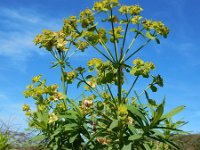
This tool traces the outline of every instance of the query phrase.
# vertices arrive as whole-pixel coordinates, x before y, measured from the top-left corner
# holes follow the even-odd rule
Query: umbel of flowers
[[[64,20],[64,24],[60,31],[43,30],[41,34],[37,35],[34,41],[36,45],[47,50],[52,55],[55,60],[54,64],[51,68],[59,67],[61,74],[61,84],[46,85],[46,80],[42,79],[41,75],[33,77],[32,82],[24,92],[25,97],[31,97],[35,102],[36,109],[31,109],[28,104],[24,104],[23,109],[28,118],[29,127],[40,133],[35,137],[43,149],[66,150],[64,149],[81,150],[108,150],[118,150],[160,149],[179,149],[170,136],[183,132],[178,128],[185,123],[182,121],[172,122],[172,117],[184,109],[184,106],[179,106],[164,114],[165,99],[159,104],[149,96],[148,92],[157,92],[157,88],[163,86],[163,80],[161,76],[151,74],[155,68],[154,63],[140,59],[138,53],[148,44],[154,41],[158,44],[160,44],[159,38],[167,37],[169,30],[162,22],[146,18],[141,15],[143,9],[138,5],[123,5],[117,0],[102,0],[98,2],[95,2],[93,8],[82,11],[79,16],[71,16]],[[98,53],[103,57],[97,58],[91,58],[85,66],[74,67],[70,58],[77,53],[85,52],[86,50]],[[68,88],[81,88],[83,92],[82,96],[77,99],[73,99],[68,93]],[[143,90],[138,92],[135,86],[141,78],[148,79],[149,83]],[[127,85],[126,79],[127,75],[130,84]],[[97,21],[101,23],[102,26],[98,25]],[[130,40],[130,44],[126,42]]]

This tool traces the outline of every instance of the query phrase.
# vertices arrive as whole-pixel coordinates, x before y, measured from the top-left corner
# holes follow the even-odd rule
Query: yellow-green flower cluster
[[[101,59],[97,58],[94,58],[88,61],[88,65],[89,71],[92,71],[95,67],[95,69],[99,69],[102,65],[103,63]]]
[[[80,15],[80,21],[81,25],[83,28],[87,28],[88,26],[93,24],[94,22],[94,18],[92,10],[88,9],[86,9],[86,10],[81,12]]]
[[[24,104],[22,108],[22,109],[25,113],[26,116],[30,116],[32,114],[30,108],[31,107],[27,104]]]
[[[55,42],[56,33],[51,31],[52,30],[43,30],[42,34],[38,34],[34,40],[34,42],[35,44],[40,46],[40,48],[43,47],[50,51],[52,50]]]
[[[137,15],[138,16],[134,16],[131,20],[132,23],[135,24],[139,24],[141,19],[142,19],[142,17]]]
[[[113,66],[110,61],[104,62],[101,61],[101,59],[95,58],[91,59],[93,60],[88,61],[88,65],[89,71],[93,71],[91,70],[95,69],[97,74],[95,78],[96,83],[99,84],[103,84],[110,83],[114,82],[116,85],[118,81],[117,78],[117,71]],[[123,82],[123,74],[122,77],[121,82]]]
[[[119,5],[119,4],[118,0],[101,0],[103,1],[96,2],[94,3],[93,10],[94,10],[98,12],[105,12],[110,10],[114,7]]]
[[[130,73],[135,76],[139,76],[141,75],[146,78],[150,77],[149,76],[150,71],[155,69],[155,67],[153,63],[151,62],[145,62],[143,61],[139,58],[138,58],[134,60],[133,63],[134,65],[131,69]]]
[[[90,110],[92,110],[92,107],[94,103],[93,102],[94,99],[96,99],[96,95],[92,94],[92,95],[87,97],[83,99],[80,103],[81,106],[80,107],[83,111],[85,113],[89,113]]]
[[[123,32],[123,29],[122,26],[119,26],[114,28],[114,32],[113,32],[113,30],[110,30],[109,33],[111,36],[110,40],[113,44],[115,41],[118,42],[118,40],[119,38],[123,38],[122,34],[120,33]],[[113,34],[114,33],[114,34]]]
[[[64,97],[62,93],[60,92],[54,92],[51,94],[50,95],[47,99],[47,101],[52,102],[50,101],[55,101],[53,102],[64,99]]]
[[[77,25],[78,20],[77,20],[76,16],[70,16],[69,20],[69,24],[73,27],[76,27]]]
[[[98,44],[99,39],[99,35],[94,33],[93,31],[85,31],[84,34],[84,36],[91,45],[95,45]]]
[[[39,104],[38,106],[37,104],[37,110],[40,111],[46,110],[47,106],[43,104]]]
[[[120,7],[119,12],[122,14],[139,15],[140,13],[143,9],[138,5],[126,6],[128,5],[124,5]]]
[[[79,39],[77,43],[75,43],[75,45],[77,48],[78,49],[82,51],[83,53],[84,51],[88,46],[89,45],[88,42],[84,42],[80,40]]]
[[[104,100],[110,100],[111,99],[111,95],[106,92],[102,92],[101,95]]]
[[[154,30],[156,33],[161,35],[166,38],[169,33],[169,29],[161,22],[159,21],[155,21],[147,20],[147,19],[143,21],[143,25],[146,30]]]
[[[63,112],[61,111],[66,110],[65,104],[64,103],[60,103],[56,105],[56,110],[59,112]]]
[[[73,71],[69,72],[66,72],[65,75],[65,82],[66,80],[68,84],[69,84],[73,83],[74,79],[78,76],[76,72],[77,71]]]
[[[97,84],[95,78],[90,78],[88,82],[87,80],[87,86],[86,84],[84,88],[86,89],[84,90],[90,90],[92,87],[93,89],[96,88]]]
[[[161,22],[160,21],[158,22],[153,22],[153,27],[156,32],[161,35],[165,37],[167,37],[168,33],[169,33],[169,29]]]
[[[40,81],[42,75],[36,75],[38,76],[34,76],[32,79],[32,83],[35,83]]]
[[[66,39],[66,35],[64,34],[63,30],[62,30],[58,32],[54,32],[50,30],[43,30],[43,33],[42,34],[38,34],[34,40],[35,44],[40,46],[40,48],[44,47],[45,48],[49,51],[53,50],[54,46],[57,50],[63,51],[67,50],[66,45],[68,43]]]
[[[143,21],[143,25],[146,30],[150,30],[153,29],[153,22],[150,20],[147,19]]]
[[[59,85],[55,84],[48,86],[45,85],[46,81],[44,80],[40,80],[41,76],[42,75],[37,75],[39,76],[34,76],[32,80],[33,83],[27,86],[26,90],[24,92],[25,97],[33,97],[36,101],[37,106],[38,110],[44,110],[49,103],[51,102],[55,102],[64,98],[63,94],[60,92],[58,92],[58,86]],[[27,107],[23,107],[23,109],[25,108]]]
[[[29,111],[30,110],[30,106],[28,104],[24,104],[22,108],[24,112],[25,111]]]
[[[125,119],[127,117],[128,113],[128,111],[126,105],[122,105],[122,103],[118,108],[118,115],[120,119]]]
[[[58,120],[58,116],[54,113],[51,113],[49,117],[49,119],[48,123],[51,124],[57,121]]]
[[[98,29],[98,33],[99,39],[101,39],[105,44],[107,42],[106,31],[104,28],[100,28]]]
[[[71,38],[74,38],[74,34],[77,32],[74,32],[77,26],[78,21],[76,17],[77,16],[70,16],[70,18],[69,19],[65,19],[64,22],[63,31],[66,36],[70,36],[69,35],[73,37]]]
[[[56,41],[55,45],[56,44],[55,46],[58,50],[63,51],[67,50],[66,45],[68,42],[67,40],[66,42],[65,35],[62,31],[61,31],[57,33]]]

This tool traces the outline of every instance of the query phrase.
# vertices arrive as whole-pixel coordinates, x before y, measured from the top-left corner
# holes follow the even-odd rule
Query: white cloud
[[[24,10],[22,9],[16,10],[4,8],[1,8],[0,12],[1,16],[3,16],[7,18],[8,19],[14,20],[23,21],[31,23],[37,23],[39,22],[39,18],[38,18],[35,16],[34,15],[35,13],[33,11],[29,10]]]
[[[3,67],[1,64],[1,69],[4,68],[11,68],[7,66],[9,65],[15,68],[20,68],[21,71],[24,71],[26,65],[26,61],[28,60],[30,56],[34,56],[36,54],[42,55],[45,52],[37,49],[39,48],[34,45],[33,41],[36,35],[42,31],[42,29],[49,29],[56,30],[60,27],[58,24],[62,25],[62,22],[57,21],[57,18],[48,18],[48,16],[44,16],[43,14],[38,14],[32,10],[20,9],[14,9],[0,8],[0,19],[2,20],[0,23],[1,28],[0,29],[0,57],[8,58],[11,62],[3,64]]]

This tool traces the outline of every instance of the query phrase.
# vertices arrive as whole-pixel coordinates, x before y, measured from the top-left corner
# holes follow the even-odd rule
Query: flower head
[[[53,123],[58,120],[58,116],[56,115],[54,114],[56,113],[51,113],[49,119],[48,123],[50,124]]]
[[[30,106],[28,104],[24,104],[22,108],[24,112],[25,111],[29,111],[30,110]]]

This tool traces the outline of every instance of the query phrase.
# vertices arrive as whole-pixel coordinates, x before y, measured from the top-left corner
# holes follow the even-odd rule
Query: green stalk
[[[66,102],[67,98],[67,88],[65,82],[64,76],[65,72],[64,73],[64,68],[63,64],[60,64],[61,72],[61,78],[62,86],[64,97],[63,103],[64,103],[66,110],[67,108],[67,100]]]
[[[125,61],[129,60],[130,58],[138,52],[144,47],[152,40],[150,39],[148,40],[135,51],[126,58]]]
[[[138,75],[133,82],[125,98],[126,99],[129,95],[133,88],[139,77]]]
[[[123,56],[122,60],[123,60],[127,53],[128,53],[132,46],[135,42],[135,41],[137,38],[138,34],[139,35],[138,32],[132,40],[128,48]]]
[[[102,39],[100,37],[99,41],[104,48],[105,50],[112,59],[114,63],[115,61],[115,60],[111,52]],[[97,29],[96,28],[96,32],[99,34]]]
[[[127,33],[130,21],[129,21],[126,13],[126,18],[128,23],[126,25],[124,36],[122,45],[120,55],[120,62],[122,62],[123,58],[123,52],[125,44]]]
[[[111,23],[112,29],[114,40],[114,46],[115,52],[116,60],[118,63],[118,50],[117,46],[116,39],[114,32],[114,25],[112,20]],[[113,13],[111,8],[111,19],[113,17]]]
[[[144,91],[146,91],[152,86],[148,85],[145,89],[146,90],[144,90],[137,96],[140,97],[146,92]],[[138,100],[138,98],[133,99],[136,100]]]
[[[117,108],[118,108],[114,97],[110,88],[108,84],[106,84],[109,92],[113,100],[115,107],[115,112],[114,110],[116,117],[117,115]]]
[[[111,62],[114,63],[108,56],[105,55],[107,54],[105,54],[99,49],[94,45],[91,43],[85,38],[84,39],[92,46],[94,46],[92,47],[96,50],[103,56]]]
[[[65,107],[67,110],[67,105],[66,107],[67,103],[66,101],[67,97],[67,90],[64,79],[64,69],[63,64],[60,64],[61,72],[61,77],[62,87],[65,100],[64,98],[63,102]],[[63,59],[64,59],[64,55],[61,55],[60,52],[58,53],[60,57],[60,59],[58,57],[56,53],[57,52],[51,51],[52,56],[59,62],[61,62],[59,61]]]
[[[108,56],[105,55],[107,54],[105,54],[98,48],[90,42],[84,37],[83,38],[87,43],[88,41],[89,46],[90,45],[96,50],[103,56],[111,62],[114,63]],[[75,28],[77,33],[80,34],[80,31],[77,31],[79,30]]]
[[[117,80],[118,92],[118,103],[121,104],[122,102],[121,94],[122,90],[121,79],[121,66],[119,65],[117,72],[117,78],[118,82]]]
[[[118,80],[117,84],[118,88],[118,108],[122,103],[122,94],[121,96],[122,90],[121,77],[121,73],[122,69],[120,64],[118,67],[117,74]],[[120,150],[122,149],[123,145],[123,132],[122,128],[123,130],[122,120],[120,120],[119,123],[120,130],[119,133],[120,134],[119,137],[119,146]]]

